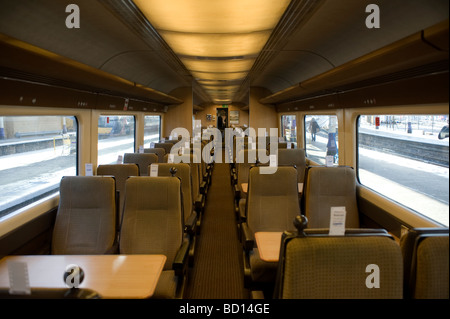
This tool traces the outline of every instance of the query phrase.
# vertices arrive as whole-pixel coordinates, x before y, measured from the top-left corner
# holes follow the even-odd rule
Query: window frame
[[[7,106],[0,106],[0,113],[2,117],[72,117],[74,122],[76,123],[76,128],[75,165],[75,175],[79,175],[80,171],[81,154],[80,145],[82,130],[82,122],[86,115],[82,113],[72,110],[62,110],[54,108],[45,108],[39,109],[35,107],[18,107],[10,108]],[[51,207],[57,206],[57,202],[55,203],[59,198],[59,187],[55,191],[47,192],[31,199],[25,200],[23,205],[15,205],[8,208],[7,207],[8,213],[0,217],[0,236],[6,233],[5,230],[4,225],[8,225],[7,221],[17,219],[21,219],[25,213],[31,210],[32,214],[36,214],[35,207],[45,207],[45,211],[41,212],[42,213],[51,209]]]
[[[159,117],[158,126],[159,124],[158,137],[158,141],[161,140],[162,132],[162,115],[158,114],[144,114],[143,116],[144,126],[143,124],[144,129],[143,136],[143,144],[145,148],[145,118],[148,116],[155,116]],[[148,147],[150,147],[149,145]]]
[[[358,184],[358,192],[360,197],[370,202],[388,212],[393,218],[397,220],[403,225],[410,228],[419,227],[449,227],[436,220],[422,213],[417,211],[413,208],[405,205],[361,183],[359,173],[359,140],[358,127],[360,116],[373,116],[378,115],[382,116],[393,115],[412,115],[416,116],[439,115],[448,114],[448,104],[444,105],[426,105],[394,106],[389,109],[385,107],[359,108],[349,109],[345,110],[345,117],[347,124],[350,122],[354,129],[354,133],[352,137],[354,147],[350,150],[346,149],[346,157],[353,160],[346,164],[355,167]],[[427,112],[423,111],[427,108]]]
[[[302,123],[303,127],[303,139],[305,154],[309,161],[315,163],[319,165],[326,165],[324,164],[318,163],[312,160],[308,157],[307,140],[307,135],[310,134],[307,130],[308,128],[306,124],[306,117],[310,117],[327,116],[329,117],[334,116],[336,119],[336,134],[338,137],[337,143],[337,147],[338,161],[333,165],[338,165],[342,161],[340,157],[344,155],[339,152],[340,148],[339,146],[343,144],[343,141],[341,141],[341,137],[345,137],[341,134],[342,130],[340,123],[340,114],[336,112],[325,112],[321,113],[309,112],[303,112],[303,119]],[[324,159],[326,163],[326,158],[324,158]]]
[[[137,152],[138,148],[138,129],[141,125],[142,129],[142,143],[143,141],[143,127],[142,123],[139,127],[139,118],[138,114],[130,112],[106,112],[102,111],[104,112],[99,112],[92,118],[92,122],[93,132],[97,132],[94,134],[92,134],[93,145],[95,145],[95,150],[93,149],[92,151],[95,156],[95,169],[99,164],[99,150],[98,146],[99,142],[98,133],[98,127],[99,129],[98,123],[101,117],[106,117],[110,116],[111,117],[128,116],[133,117],[134,121],[134,130],[133,153]]]
[[[294,147],[292,148],[297,148],[299,147],[298,132],[299,128],[298,121],[299,115],[296,113],[282,113],[279,118],[280,122],[280,137],[286,137],[284,136],[283,135],[284,131],[283,122],[283,117],[287,116],[291,116],[295,117],[295,123],[296,121],[295,130],[295,142],[290,142],[294,144]]]

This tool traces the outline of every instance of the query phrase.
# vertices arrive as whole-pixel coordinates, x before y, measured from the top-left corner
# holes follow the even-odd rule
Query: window
[[[38,200],[58,191],[61,178],[65,176],[77,174],[77,139],[78,127],[76,118],[72,116],[7,116],[0,118],[0,218]]]
[[[305,115],[305,134],[306,156],[314,162],[322,165],[326,165],[326,156],[333,156],[333,163],[338,163],[338,123],[336,115]]]
[[[135,152],[135,120],[134,116],[110,116],[107,115],[103,116],[99,116],[98,125],[98,165],[105,164],[110,164],[117,163],[118,158],[126,153],[131,153]]]
[[[144,137],[144,147],[146,148],[150,148],[150,143],[155,142],[153,143],[157,143],[160,139],[161,124],[161,118],[158,114],[158,116],[145,116]]]
[[[297,148],[297,131],[296,116],[294,115],[282,115],[281,118],[281,131],[282,137],[284,137],[286,141],[286,142],[290,142],[293,143],[293,148]]]
[[[439,133],[448,129],[448,114],[446,115],[422,115],[418,116],[406,115],[361,115],[358,119],[357,137],[358,141],[358,176],[361,183],[379,193],[401,204],[446,226],[449,226],[449,135]]]

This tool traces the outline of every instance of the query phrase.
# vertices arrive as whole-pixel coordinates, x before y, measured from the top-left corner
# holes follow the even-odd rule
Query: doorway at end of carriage
[[[220,108],[216,108],[216,126],[222,134],[222,139],[224,139],[225,133],[224,135],[225,129],[229,127],[228,122],[229,124],[228,112],[228,108],[227,106],[223,106]]]

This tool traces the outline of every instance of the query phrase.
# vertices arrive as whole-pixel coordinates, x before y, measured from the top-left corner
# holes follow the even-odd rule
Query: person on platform
[[[312,141],[316,141],[316,135],[320,130],[320,128],[318,124],[315,119],[316,118],[312,118],[312,120],[310,122],[309,128],[311,135],[311,137]]]

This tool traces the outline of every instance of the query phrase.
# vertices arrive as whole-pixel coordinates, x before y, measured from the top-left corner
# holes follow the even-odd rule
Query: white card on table
[[[333,166],[334,163],[333,162],[334,156],[329,156],[331,155],[327,156],[326,157],[326,166],[329,167]]]
[[[8,271],[10,287],[9,293],[12,294],[27,294],[27,295],[31,294],[31,288],[30,290],[28,271],[27,265],[25,262],[15,261],[8,261]]]
[[[344,207],[331,207],[330,210],[330,222],[329,235],[342,236],[346,235],[345,234],[345,226],[346,212],[346,208]]]
[[[158,175],[158,164],[151,164],[150,171],[150,176],[153,177],[157,177]]]
[[[93,164],[91,163],[86,163],[85,166],[85,176],[93,176]]]

